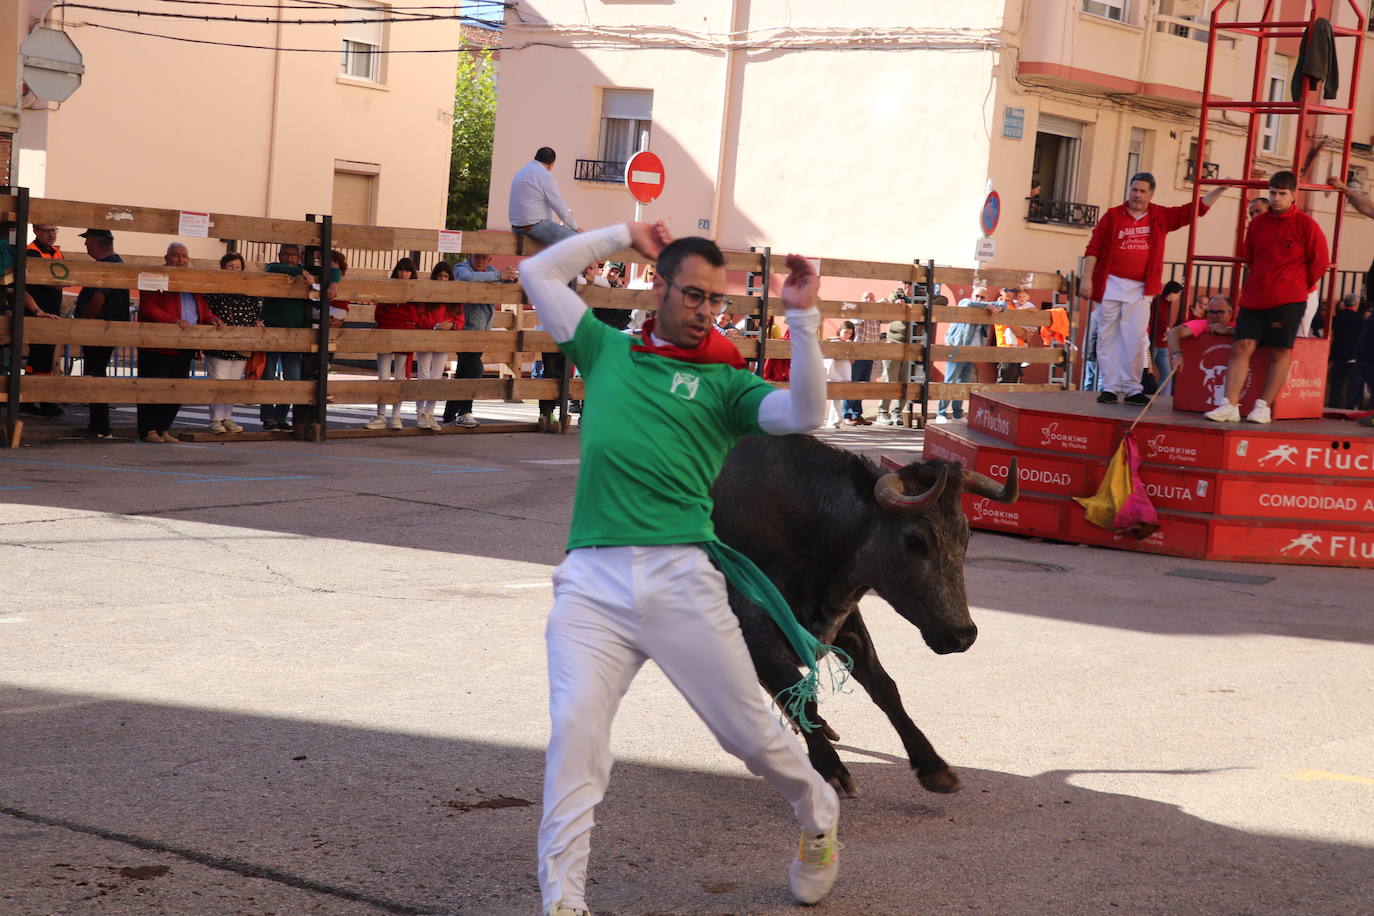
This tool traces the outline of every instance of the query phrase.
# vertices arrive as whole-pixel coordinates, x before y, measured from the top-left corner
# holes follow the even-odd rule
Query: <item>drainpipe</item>
[[[269,135],[267,147],[267,170],[264,202],[262,216],[271,218],[271,207],[274,191],[275,159],[282,62],[282,20],[284,12],[282,4],[279,0],[277,7],[273,64],[273,75],[269,124]]]
[[[720,218],[724,188],[724,180],[726,157],[729,147],[729,124],[732,111],[732,86],[737,70],[737,58],[741,51],[736,49],[726,50],[726,58],[724,90],[721,109],[720,135],[711,216],[711,229],[708,234],[711,239],[718,238],[720,230]],[[742,32],[741,0],[731,0],[730,37],[732,41]]]

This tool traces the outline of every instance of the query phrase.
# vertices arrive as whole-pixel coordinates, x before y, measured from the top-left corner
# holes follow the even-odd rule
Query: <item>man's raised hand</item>
[[[801,255],[794,253],[787,255],[785,262],[790,272],[783,285],[781,293],[785,306],[789,310],[808,310],[815,307],[820,280],[809,260]]]
[[[662,250],[673,240],[666,223],[661,220],[653,223],[639,222],[632,222],[628,223],[631,239],[631,247],[640,254],[649,259],[656,261]]]

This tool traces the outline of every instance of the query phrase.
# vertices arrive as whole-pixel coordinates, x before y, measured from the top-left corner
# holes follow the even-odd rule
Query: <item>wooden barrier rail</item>
[[[550,335],[528,328],[534,319],[520,284],[395,279],[352,273],[339,282],[335,298],[359,305],[361,314],[382,303],[480,303],[517,308],[515,312],[497,310],[491,331],[409,331],[338,329],[228,328],[82,320],[25,320],[22,342],[66,346],[318,353],[323,348],[336,357],[371,357],[380,352],[483,352],[490,361],[515,366],[557,348]],[[315,404],[323,400],[356,403],[420,398],[580,398],[581,381],[514,379],[452,379],[393,381],[324,380],[292,382],[30,376],[12,380],[0,400],[129,403],[210,402]],[[930,336],[937,322],[1039,328],[1051,325],[1049,313],[1031,310],[996,311],[936,305],[925,291],[932,283],[970,285],[976,279],[991,285],[1067,291],[1071,279],[1056,273],[951,268],[915,261],[907,263],[820,258],[822,276],[907,283],[923,301],[860,303],[826,299],[817,304],[823,317],[906,322],[910,334]],[[267,272],[216,270],[206,260],[187,268],[169,268],[143,256],[124,264],[98,263],[77,254],[66,260],[25,259],[25,285],[238,294],[268,298],[308,299],[309,279]],[[328,218],[293,220],[210,213],[210,236],[223,239],[376,250],[438,251],[440,230],[336,224]],[[822,355],[836,359],[869,359],[930,367],[939,360],[1061,365],[1067,351],[1052,348],[948,347],[931,340],[930,346],[917,342],[821,342]],[[181,210],[34,198],[26,200],[28,222],[174,236],[180,231]],[[1033,390],[1059,386],[907,382],[828,383],[830,398],[918,400],[957,399],[979,390]],[[756,275],[783,274],[782,260],[765,251],[724,251],[728,270],[751,272],[759,292],[731,297],[730,312],[767,321],[780,312],[778,299]],[[463,232],[463,252],[511,256],[532,254],[544,246],[504,231]],[[579,290],[589,308],[653,310],[653,291],[590,287]],[[748,360],[790,359],[791,341],[751,337],[731,338]],[[15,218],[21,209],[18,195],[0,195],[0,209]],[[0,344],[12,344],[9,318],[0,318]],[[643,263],[645,258],[624,250],[610,259]]]

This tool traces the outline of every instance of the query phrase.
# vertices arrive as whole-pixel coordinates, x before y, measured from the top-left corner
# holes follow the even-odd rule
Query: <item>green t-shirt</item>
[[[581,457],[568,550],[586,546],[690,544],[714,539],[710,490],[731,447],[741,436],[761,433],[757,420],[760,401],[775,388],[758,376],[721,364],[697,364],[630,350],[635,339],[599,322],[589,310],[580,320],[572,340],[559,346],[577,364],[585,382],[587,407],[580,430]]]

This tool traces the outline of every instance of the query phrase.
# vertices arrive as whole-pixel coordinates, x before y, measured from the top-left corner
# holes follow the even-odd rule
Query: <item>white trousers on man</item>
[[[1141,375],[1145,365],[1151,307],[1151,298],[1147,296],[1130,301],[1105,299],[1097,304],[1098,328],[1097,357],[1102,390],[1112,392],[1123,398],[1142,392]]]
[[[537,866],[544,907],[559,902],[571,908],[585,908],[585,885],[594,807],[603,799],[613,761],[610,746],[611,725],[619,703],[644,661],[653,659],[723,746],[786,798],[803,830],[818,834],[830,829],[838,813],[837,793],[814,770],[797,740],[784,728],[763,695],[735,615],[728,606],[725,580],[699,546],[672,545],[639,547],[591,547],[574,549],[554,573],[555,600],[546,626],[552,731],[547,752]]]

